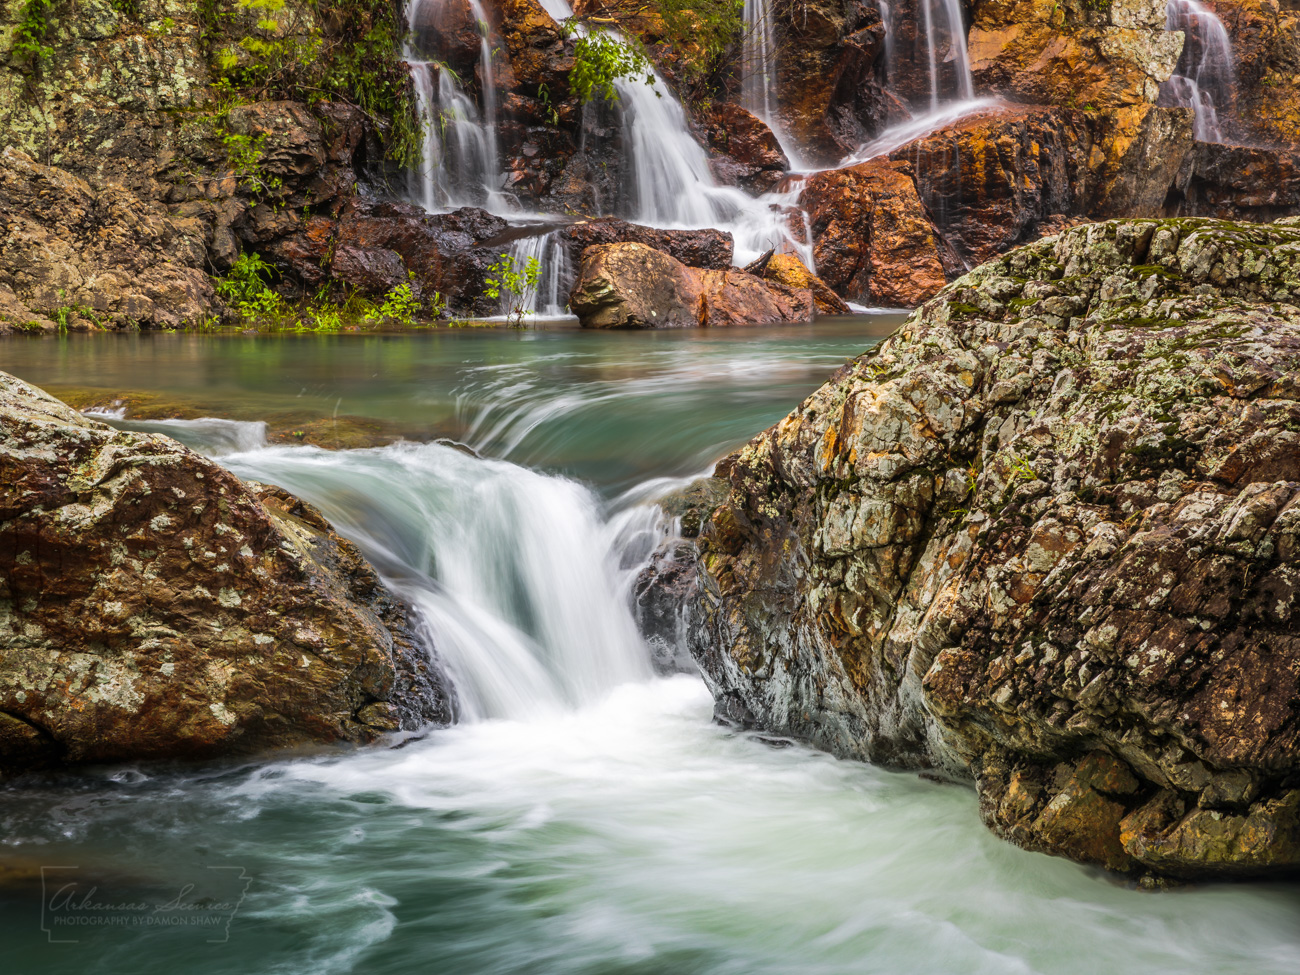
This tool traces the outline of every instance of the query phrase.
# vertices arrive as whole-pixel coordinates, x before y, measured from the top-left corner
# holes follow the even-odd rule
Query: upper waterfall
[[[1190,108],[1194,111],[1194,137],[1200,141],[1221,142],[1226,138],[1220,112],[1231,105],[1235,72],[1230,40],[1224,24],[1214,12],[1197,0],[1168,0],[1166,11],[1166,30],[1184,32],[1184,47],[1175,72],[1162,88],[1163,99],[1179,107]]]

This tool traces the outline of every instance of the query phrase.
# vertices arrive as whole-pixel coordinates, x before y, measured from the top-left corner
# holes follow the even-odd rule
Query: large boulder
[[[908,144],[891,154],[892,159],[912,164],[919,195],[939,230],[969,267],[988,261],[1014,246],[1037,236],[1040,227],[1079,211],[1086,201],[1087,165],[1091,138],[1081,113],[1064,110],[1008,106],[968,117]]]
[[[198,759],[320,744],[371,742],[385,733],[452,721],[453,697],[411,615],[388,591],[354,546],[334,533],[318,511],[278,488],[242,483],[226,470],[164,436],[122,432],[75,412],[38,389],[0,372],[0,769],[21,769],[43,764],[155,759]]]
[[[909,164],[881,159],[842,169],[818,173],[808,179],[799,201],[808,213],[814,244],[814,258],[820,277],[840,295],[851,300],[879,306],[912,307],[927,299],[944,287],[945,277],[938,237],[920,200]]]
[[[718,466],[731,488],[693,546],[694,596],[679,572],[660,572],[684,598],[687,636],[724,717],[803,739],[836,753],[973,781],[987,825],[1020,845],[1139,876],[1191,878],[1277,875],[1300,868],[1300,442],[1300,223],[1257,226],[1191,219],[1118,221],[1075,228],[1020,248],[954,282],[877,347],[848,364],[790,415]]]
[[[589,247],[583,254],[578,277],[570,297],[570,307],[586,328],[657,328],[694,326],[717,327],[810,321],[814,315],[812,290],[789,288],[734,268],[722,270],[690,268],[667,254],[633,242]]]

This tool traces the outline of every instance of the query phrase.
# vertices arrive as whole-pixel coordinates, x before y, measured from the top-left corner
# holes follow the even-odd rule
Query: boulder
[[[576,268],[585,249],[592,246],[615,243],[638,243],[665,253],[690,267],[722,270],[732,267],[734,244],[732,233],[713,229],[687,230],[666,230],[648,227],[615,218],[602,218],[575,222],[561,229],[560,236],[567,244],[572,263]]]
[[[569,304],[584,328],[617,328],[716,327],[810,321],[813,314],[813,298],[810,290],[794,290],[737,269],[720,270],[691,268],[667,254],[635,242],[588,247],[584,254]]]
[[[973,782],[988,827],[1022,846],[1150,879],[1282,876],[1300,867],[1300,478],[1300,228],[1294,218],[1264,226],[1187,219],[1116,221],[1073,228],[1013,251],[954,282],[877,347],[846,365],[790,415],[717,466],[730,488],[694,541],[676,541],[675,571],[657,570],[683,602],[681,626],[725,719],[804,739],[835,753]]]
[[[724,102],[711,104],[697,115],[696,120],[703,132],[704,142],[715,154],[710,161],[711,170],[720,184],[738,185],[757,193],[770,192],[783,178],[790,164],[776,137],[768,125],[750,112],[736,105]]]
[[[892,153],[889,158],[911,164],[919,196],[940,232],[970,268],[1037,236],[1038,228],[1059,215],[1077,213],[1087,197],[1075,194],[1087,186],[1090,134],[1082,113],[1059,109],[1007,107],[971,116],[923,137]]]
[[[881,159],[842,169],[818,173],[807,180],[800,202],[808,213],[814,244],[814,258],[821,278],[842,297],[870,305],[904,307],[915,306],[935,294],[946,282],[939,250],[939,240],[918,195],[909,164]]]
[[[162,759],[203,759],[320,744],[370,742],[389,732],[451,722],[454,712],[453,695],[413,617],[389,592],[354,546],[334,533],[318,511],[278,488],[245,483],[166,436],[122,432],[77,413],[36,388],[0,372],[0,769],[15,770],[46,764]]]
[[[796,254],[774,254],[768,259],[762,272],[763,279],[770,283],[778,284],[793,290],[809,290],[812,294],[814,305],[818,313],[826,315],[847,314],[851,311],[847,304],[820,278],[810,271]]]

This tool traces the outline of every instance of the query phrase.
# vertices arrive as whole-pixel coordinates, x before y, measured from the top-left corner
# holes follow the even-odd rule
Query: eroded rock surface
[[[1276,875],[1300,869],[1300,586],[1300,226],[1295,221],[1259,226],[1200,220],[1133,220],[1081,226],[1023,247],[961,278],[917,311],[892,337],[846,366],[793,413],[718,466],[731,491],[699,534],[691,583],[665,570],[684,608],[693,651],[716,696],[720,716],[799,737],[841,755],[973,779],[988,826],[1023,846],[1134,874],[1190,878]]]
[[[429,647],[405,608],[392,597],[354,545],[335,534],[317,510],[277,487],[242,483],[229,472],[164,436],[121,432],[80,414],[32,386],[0,372],[0,770],[50,763],[212,757],[335,742],[369,742],[388,732],[451,722],[455,704]]]
[[[583,253],[582,262],[569,304],[584,328],[660,328],[694,326],[721,327],[811,321],[814,311],[814,297],[811,288],[794,288],[735,269],[703,269],[689,267],[667,254],[635,242],[588,247]]]

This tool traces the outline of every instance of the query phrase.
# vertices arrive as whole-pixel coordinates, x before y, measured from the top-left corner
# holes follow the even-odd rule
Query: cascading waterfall
[[[929,95],[928,109],[933,113],[939,110],[943,101],[941,94],[943,64],[951,63],[956,82],[956,97],[960,102],[974,98],[974,88],[966,38],[965,24],[960,0],[916,0],[921,32],[919,40],[923,45]],[[896,25],[893,19],[902,16],[902,6],[881,2],[878,6],[886,32],[886,71],[891,83],[904,72],[903,57],[921,52],[904,52],[895,41]],[[942,47],[945,37],[947,42],[946,52]]]
[[[554,318],[568,315],[567,294],[573,282],[574,275],[567,249],[556,230],[545,234],[519,238],[510,245],[507,254],[517,272],[522,274],[531,259],[535,259],[541,268],[538,287],[521,296],[520,302],[526,315]],[[511,312],[514,301],[511,296],[503,294],[499,314],[506,315]]]
[[[741,70],[741,105],[768,125],[793,168],[797,170],[805,168],[797,146],[789,136],[777,113],[777,51],[775,27],[771,0],[745,0],[743,8],[744,30]]]
[[[1214,12],[1196,0],[1168,0],[1166,11],[1166,30],[1185,32],[1184,48],[1174,75],[1163,86],[1163,100],[1177,107],[1190,108],[1194,114],[1194,136],[1198,141],[1224,142],[1224,132],[1219,116],[1220,110],[1230,105],[1235,75],[1230,40],[1223,23]]]
[[[608,519],[595,496],[582,485],[504,462],[477,458],[450,446],[406,444],[377,449],[334,452],[307,447],[269,448],[223,459],[241,477],[279,484],[318,505],[343,534],[356,540],[393,589],[416,608],[456,688],[463,722],[491,718],[529,718],[596,702],[617,685],[650,677],[649,652],[636,630],[628,595],[633,576],[663,532],[659,510],[641,505]]]
[[[469,0],[472,11],[480,26],[479,70],[481,83],[482,111],[449,68],[436,62],[421,60],[408,38],[405,53],[424,127],[423,162],[418,171],[411,175],[411,197],[431,212],[443,212],[463,206],[479,206],[504,216],[518,209],[511,197],[504,193],[497,138],[497,96],[487,15],[478,0]],[[411,0],[407,9],[408,22],[416,23],[420,7],[441,0]]]

